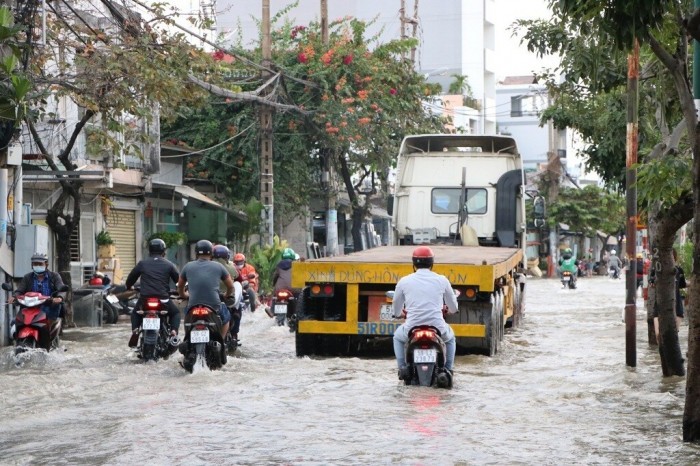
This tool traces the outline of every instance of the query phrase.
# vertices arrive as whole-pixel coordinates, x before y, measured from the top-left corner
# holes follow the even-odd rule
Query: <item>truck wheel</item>
[[[486,339],[486,348],[487,350],[486,355],[492,357],[496,355],[498,351],[499,341],[499,328],[498,328],[500,320],[498,316],[498,309],[497,302],[494,302],[491,315],[487,326]]]
[[[299,333],[298,325],[295,332],[295,347],[297,357],[310,356],[318,353],[318,335],[314,334],[307,334]],[[311,317],[307,315],[305,310],[308,302],[308,290],[304,289],[299,295],[299,297],[296,303],[296,313],[298,321],[307,320]]]
[[[311,356],[317,354],[318,343],[317,345],[318,336],[314,334],[301,334],[297,332],[295,338],[295,343],[296,353],[297,357]]]

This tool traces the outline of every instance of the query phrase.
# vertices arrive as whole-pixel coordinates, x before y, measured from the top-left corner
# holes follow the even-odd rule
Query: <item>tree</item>
[[[625,205],[623,197],[616,193],[604,190],[594,185],[588,185],[582,189],[567,187],[560,190],[556,203],[549,204],[548,211],[548,223],[552,226],[562,222],[570,226],[570,231],[580,232],[586,236],[595,236],[599,230],[611,235],[615,234],[624,228],[624,215]]]
[[[442,130],[442,120],[425,112],[422,105],[422,98],[438,92],[438,85],[427,85],[423,76],[415,72],[410,62],[400,58],[414,43],[413,39],[378,44],[375,38],[365,38],[366,23],[357,19],[348,18],[329,24],[329,41],[327,45],[322,41],[320,24],[294,25],[286,22],[272,31],[273,70],[279,73],[269,100],[284,103],[287,107],[276,113],[273,120],[275,191],[275,211],[287,211],[292,215],[301,211],[312,197],[322,198],[331,195],[336,188],[332,183],[324,184],[320,175],[322,165],[339,174],[353,210],[353,238],[356,249],[362,246],[360,227],[367,214],[367,205],[357,190],[363,181],[374,177],[385,183],[389,170],[395,163],[399,145],[404,135],[416,132],[438,132]],[[248,179],[232,189],[242,191],[243,195],[230,194],[232,203],[245,204],[250,197],[257,195],[257,114],[242,103],[229,99],[228,108],[220,101],[212,100],[211,111],[192,114],[167,131],[169,135],[186,141],[197,148],[212,147],[207,156],[193,163],[193,170],[202,172],[221,187],[227,182],[228,173],[238,176],[236,168],[227,167],[227,161],[248,169]],[[248,131],[223,154],[222,148],[212,148],[222,140],[223,127]],[[246,68],[240,61],[230,59],[222,67],[240,71]],[[254,89],[264,83],[256,77],[249,82],[240,84],[243,90]],[[256,48],[245,55],[259,61],[262,52]],[[221,62],[226,61],[226,55],[221,53]],[[207,131],[196,130],[207,126]]]
[[[688,61],[688,37],[700,38],[700,32],[695,25],[700,24],[700,10],[688,18],[683,18],[685,3],[616,0],[602,3],[595,0],[562,0],[551,3],[557,19],[552,28],[536,27],[528,42],[531,50],[552,51],[571,58],[579,66],[570,68],[580,74],[566,74],[572,88],[580,82],[588,83],[588,93],[597,94],[614,89],[614,74],[607,71],[616,51],[630,51],[637,39],[646,54],[653,54],[653,58],[643,68],[642,76],[658,76],[645,85],[654,86],[648,97],[647,123],[660,129],[655,135],[650,131],[640,133],[640,144],[646,144],[648,154],[643,161],[676,164],[682,163],[686,150],[692,154],[692,191],[675,189],[662,194],[656,191],[645,200],[651,233],[656,236],[652,245],[658,253],[660,267],[656,293],[670,298],[657,300],[662,329],[660,351],[665,373],[684,375],[676,331],[672,328],[674,295],[672,290],[670,246],[677,230],[684,222],[700,213],[700,141],[697,136],[697,118],[691,92]],[[700,349],[700,318],[696,318],[700,305],[694,286],[700,274],[700,245],[696,242],[691,284],[689,340],[689,367],[683,428],[685,442],[700,440]],[[694,222],[695,238],[700,230],[698,222]],[[644,134],[653,134],[648,143],[642,139]],[[640,185],[644,182],[643,170],[640,166]],[[623,73],[624,67],[617,67],[617,74]],[[684,133],[686,145],[680,144]]]
[[[77,170],[77,158],[72,152],[90,122],[92,130],[86,135],[88,148],[97,146],[107,157],[121,149],[128,154],[144,156],[141,147],[145,144],[160,144],[141,131],[133,131],[138,122],[152,123],[157,117],[169,118],[181,102],[200,102],[204,91],[188,82],[188,71],[204,72],[212,62],[209,56],[194,49],[181,34],[168,33],[166,15],[156,16],[147,22],[134,13],[119,8],[107,0],[103,2],[108,13],[93,10],[89,12],[78,11],[71,7],[53,8],[47,16],[46,47],[36,47],[33,34],[27,34],[24,52],[28,74],[32,83],[32,94],[24,120],[32,139],[32,143],[42,155],[49,170],[57,173],[60,194],[48,210],[47,221],[55,237],[58,263],[64,282],[71,284],[69,269],[70,255],[69,240],[81,217],[80,196],[84,185],[81,181],[60,176],[59,172]],[[55,134],[42,129],[46,121],[57,117],[57,104],[61,101],[71,102],[79,108],[79,120],[73,125],[69,122],[63,144],[57,147]],[[35,12],[21,18],[24,29],[34,28],[41,19]],[[110,30],[101,29],[89,18],[103,14],[110,18]]]

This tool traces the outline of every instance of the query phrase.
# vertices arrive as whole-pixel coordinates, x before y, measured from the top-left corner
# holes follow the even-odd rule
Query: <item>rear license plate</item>
[[[380,320],[392,320],[393,318],[393,308],[391,304],[386,303],[381,305],[380,310]]]
[[[285,304],[275,304],[274,309],[274,313],[277,314],[281,314],[286,315],[287,313],[287,305]]]
[[[564,281],[568,281],[570,280],[570,276],[563,276],[562,279]]]
[[[437,359],[437,351],[434,349],[415,349],[413,355],[413,359],[414,363],[435,363]]]
[[[190,334],[190,343],[208,343],[209,341],[209,331],[207,330],[192,330]]]
[[[119,300],[116,296],[112,295],[107,295],[107,301],[114,304],[119,302]]]
[[[144,318],[143,321],[142,328],[145,330],[159,330],[160,328],[160,319],[158,318]]]

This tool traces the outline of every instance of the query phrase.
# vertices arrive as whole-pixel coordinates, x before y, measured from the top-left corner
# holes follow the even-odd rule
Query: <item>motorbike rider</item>
[[[292,292],[296,298],[298,295],[300,290],[297,288],[292,288],[291,281],[291,270],[294,261],[299,259],[299,255],[295,253],[293,249],[289,248],[285,248],[283,251],[282,256],[275,269],[272,276],[273,292],[274,297],[279,290],[288,290]],[[294,314],[294,301],[289,301],[287,305],[290,309],[290,314]]]
[[[230,254],[229,248],[224,245],[214,245],[212,252],[212,261],[222,264],[229,273],[234,282],[238,276],[238,272],[231,264],[229,260]],[[241,309],[234,306],[235,297],[233,296],[225,302],[231,315],[231,320],[230,331],[233,339],[238,341],[238,334],[242,316]],[[225,295],[227,287],[225,283],[221,282],[219,285],[219,292]]]
[[[31,257],[31,261],[32,271],[24,275],[19,285],[14,291],[14,295],[9,298],[8,302],[13,303],[17,295],[22,295],[28,292],[38,292],[45,296],[49,296],[54,292],[64,286],[62,279],[59,273],[48,270],[48,259],[46,254],[36,252]],[[48,325],[40,329],[41,346],[48,351],[50,347],[50,330],[57,319],[65,317],[65,312],[63,304],[64,300],[62,296],[56,296],[44,302],[41,306],[41,311],[46,314]]]
[[[570,272],[571,279],[575,282],[575,278],[577,274],[578,270],[579,261],[573,257],[572,249],[567,247],[564,250],[561,258],[559,259],[558,264],[560,268],[560,276],[565,272]]]
[[[244,254],[240,253],[236,253],[233,258],[234,266],[238,272],[237,281],[242,282],[247,280],[249,284],[248,291],[251,313],[256,310],[258,303],[257,297],[258,285],[258,275],[254,266],[246,262],[246,258]],[[252,274],[254,277],[250,278]]]
[[[614,269],[614,278],[619,278],[622,265],[620,258],[616,254],[616,250],[612,249],[610,252],[610,256],[608,260],[608,267]]]
[[[213,249],[212,243],[207,240],[199,240],[195,246],[196,260],[187,263],[182,270],[177,285],[178,292],[181,297],[189,300],[187,311],[193,306],[203,304],[208,306],[217,311],[222,323],[221,336],[224,341],[229,328],[231,315],[225,304],[221,300],[219,294],[219,284],[222,280],[226,286],[226,291],[224,295],[224,300],[230,298],[234,291],[233,281],[230,274],[222,264],[212,261]],[[185,291],[185,283],[189,287]]]
[[[140,261],[129,274],[124,285],[129,291],[140,277],[140,295],[131,313],[132,334],[129,341],[129,347],[137,346],[142,317],[136,311],[141,309],[144,297],[157,297],[161,299],[168,299],[166,304],[169,324],[172,336],[177,335],[181,319],[180,312],[174,302],[169,299],[170,287],[170,281],[177,283],[179,278],[179,274],[176,266],[165,258],[166,244],[162,239],[154,238],[149,243],[149,257]]]
[[[410,329],[420,325],[429,325],[438,329],[446,347],[446,353],[445,369],[452,375],[456,346],[455,334],[450,326],[445,321],[443,313],[443,303],[447,304],[447,313],[456,313],[458,309],[457,301],[451,285],[445,276],[432,272],[434,257],[433,251],[428,246],[419,246],[413,252],[412,258],[414,273],[400,279],[396,286],[393,299],[393,315],[398,318],[403,314],[405,309],[406,321],[395,330],[393,338],[394,350],[399,370],[399,379],[405,380],[410,375],[405,358],[405,347]]]

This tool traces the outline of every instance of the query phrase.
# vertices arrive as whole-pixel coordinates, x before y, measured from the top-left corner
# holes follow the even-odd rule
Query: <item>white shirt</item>
[[[443,302],[447,304],[449,313],[456,313],[458,309],[457,301],[451,286],[446,277],[433,272],[427,268],[419,269],[414,273],[400,279],[396,286],[393,301],[393,312],[395,317],[400,317],[405,304],[407,312],[405,325],[409,328],[419,325],[430,325],[439,329],[442,334],[448,329],[442,313]]]

